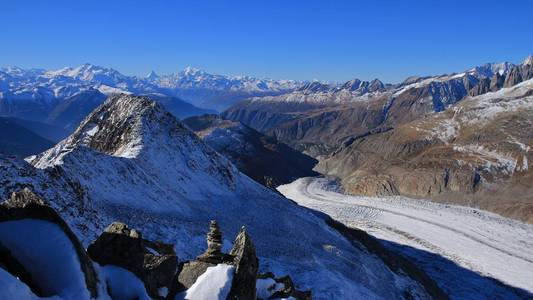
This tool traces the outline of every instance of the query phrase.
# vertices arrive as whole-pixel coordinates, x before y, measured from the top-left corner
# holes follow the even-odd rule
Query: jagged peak
[[[360,87],[362,82],[361,80],[356,78],[348,81],[341,86],[341,89],[356,90]]]
[[[154,80],[159,78],[159,76],[156,72],[152,70],[146,77],[146,78],[150,80]]]
[[[314,81],[312,82],[306,83],[306,84],[302,86],[299,90],[301,91],[314,92],[325,92],[330,90],[331,88],[332,87],[328,84],[318,81]]]
[[[523,62],[522,64],[525,65],[533,65],[533,55],[529,55]]]
[[[159,104],[144,96],[136,96],[124,94],[117,94],[110,97],[84,120],[78,128],[65,142],[62,148],[71,149],[80,146],[85,146],[97,151],[114,156],[130,158],[137,157],[143,149],[160,146],[165,143],[169,143],[174,135],[193,135],[188,130]]]
[[[193,67],[191,66],[187,66],[184,70],[180,72],[181,75],[190,76],[194,76],[198,75],[207,74],[206,72],[198,68]]]

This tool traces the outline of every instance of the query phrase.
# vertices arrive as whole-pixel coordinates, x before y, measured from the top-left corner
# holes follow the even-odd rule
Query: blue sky
[[[282,79],[312,79],[342,81],[357,77],[363,79],[379,78],[388,82],[398,82],[408,76],[448,73],[462,70],[481,63],[504,61],[519,62],[533,52],[533,0],[471,1],[344,1],[322,0],[294,1],[284,0],[254,1],[197,0],[191,1],[138,0],[44,1],[0,0],[0,66],[11,66],[53,68],[77,65],[87,62],[115,68],[123,73],[131,75],[145,75],[152,69],[159,73],[171,73],[190,65],[215,73],[234,75],[242,74]]]

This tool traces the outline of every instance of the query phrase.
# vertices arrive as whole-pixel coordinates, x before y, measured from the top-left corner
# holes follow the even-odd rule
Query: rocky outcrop
[[[92,260],[102,265],[115,265],[130,271],[138,277],[144,282],[147,291],[153,298],[159,298],[158,289],[163,288],[170,289],[173,278],[177,268],[177,257],[172,246],[157,242],[153,242],[144,240],[139,232],[134,229],[130,229],[126,224],[115,222],[108,226],[104,232],[87,249],[88,253]]]
[[[175,295],[188,289],[193,285],[196,281],[207,269],[207,268],[215,266],[216,264],[206,262],[198,260],[194,260],[192,261],[185,262],[180,265],[179,272],[177,276],[174,280],[173,290],[172,288],[170,295]]]
[[[260,295],[263,296],[268,296],[268,298],[260,298],[258,295],[258,299],[288,299],[292,298],[300,300],[308,300],[312,299],[312,295],[311,291],[301,291],[296,289],[294,284],[290,276],[275,277],[273,273],[269,272],[262,274],[258,275],[258,279],[261,283],[261,288],[267,290],[261,292],[269,295]]]
[[[530,64],[527,59],[524,63],[524,64],[513,67],[505,79],[504,87],[511,87],[523,81],[533,78],[533,64]]]
[[[202,275],[209,267],[216,266],[217,264],[224,263],[233,264],[234,256],[228,254],[222,253],[221,249],[222,247],[222,234],[216,220],[211,220],[206,240],[207,242],[207,248],[204,253],[197,257],[197,260],[185,262],[181,264],[177,277],[177,281],[174,286],[171,294],[174,295],[177,293],[182,292],[191,287],[201,274]]]
[[[472,96],[476,96],[479,95],[484,94],[490,91],[491,78],[485,77],[481,79],[480,79],[477,85],[469,90],[469,94]]]
[[[0,226],[9,222],[20,221],[33,221],[37,220],[42,221],[56,225],[60,230],[68,239],[79,261],[79,267],[83,274],[86,287],[91,297],[99,296],[97,287],[98,283],[97,275],[90,260],[81,244],[69,227],[58,214],[39,197],[27,188],[17,192],[13,193],[9,199],[0,205]],[[56,286],[49,287],[44,281],[42,270],[33,270],[33,266],[49,265],[54,259],[50,249],[46,249],[39,246],[43,241],[39,239],[46,239],[46,236],[28,236],[28,240],[24,241],[27,249],[39,249],[39,252],[24,253],[12,252],[22,250],[17,247],[11,250],[9,242],[0,239],[0,264],[9,272],[20,279],[29,286],[36,295],[41,296],[51,296],[62,291]],[[20,255],[24,256],[26,260],[33,262],[29,266],[27,261],[19,261],[17,257]],[[33,223],[27,223],[32,226]],[[73,277],[77,274],[71,274]]]
[[[199,256],[197,260],[186,262],[182,264],[173,289],[170,294],[171,298],[191,287],[202,274],[209,268],[221,263],[229,264],[235,267],[230,291],[226,299],[238,300],[243,299],[256,299],[256,284],[258,279],[259,261],[256,255],[255,248],[252,241],[245,228],[243,226],[235,239],[233,247],[228,255],[221,252],[221,244],[222,238],[221,233],[216,222],[212,220],[207,237],[208,248],[205,253]],[[272,293],[272,299],[281,298],[286,298],[291,296],[297,299],[310,299],[312,293],[297,291],[290,277],[289,276],[274,279],[284,287]]]
[[[259,266],[258,259],[256,255],[254,246],[244,227],[240,231],[235,240],[234,245],[230,253],[233,258],[233,263],[236,267],[229,296],[228,299],[255,299],[256,295],[256,283]]]
[[[47,260],[49,255],[53,255],[53,249],[43,249],[37,252],[26,252],[24,256],[20,255],[20,243],[13,248],[12,237],[5,238],[6,231],[13,228],[3,225],[18,221],[28,221],[30,226],[40,226],[31,222],[38,220],[55,224],[72,244],[84,276],[88,295],[93,298],[99,297],[100,292],[113,294],[114,283],[107,281],[101,286],[107,286],[107,291],[99,287],[98,277],[93,267],[93,261],[102,266],[115,266],[128,270],[142,280],[149,295],[154,299],[173,299],[176,294],[191,287],[208,268],[221,263],[234,265],[234,272],[228,299],[256,299],[256,285],[259,263],[252,240],[243,227],[235,239],[234,245],[229,254],[222,253],[222,234],[216,222],[212,220],[207,237],[207,250],[194,261],[183,263],[177,273],[177,258],[172,245],[142,239],[142,234],[123,223],[115,222],[108,226],[105,230],[88,248],[87,253],[69,228],[59,215],[40,198],[29,190],[25,189],[12,195],[10,199],[0,205],[0,248],[0,267],[28,286],[35,295],[43,297],[51,296],[85,298],[84,294],[72,294],[72,287],[68,295],[61,294],[65,290],[54,290],[54,285],[49,284],[50,274],[43,278],[42,268],[37,274],[33,265],[42,266],[42,260]],[[283,298],[291,296],[297,299],[310,299],[310,292],[299,292],[295,290],[294,285],[289,277],[274,279],[284,287],[276,291],[275,298]],[[39,240],[24,241],[25,245],[39,244]],[[63,248],[65,244],[59,244],[55,251],[69,250]],[[55,275],[60,276],[78,276],[74,273]],[[167,296],[160,292],[165,289],[171,291]],[[49,259],[58,264],[63,264],[53,257]],[[100,274],[105,279],[108,274],[104,271]],[[39,245],[30,247],[30,249],[39,249]],[[59,272],[66,270],[62,267],[58,268]],[[57,272],[53,268],[49,268],[50,272]],[[67,263],[69,257],[64,257]],[[19,226],[26,226],[23,222]],[[43,265],[50,265],[49,261]],[[24,257],[24,261],[19,260]]]

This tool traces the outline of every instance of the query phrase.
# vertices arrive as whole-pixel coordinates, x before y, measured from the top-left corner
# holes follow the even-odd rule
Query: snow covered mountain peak
[[[156,72],[152,70],[146,77],[146,79],[151,80],[155,80],[159,78],[159,77]]]
[[[165,148],[163,144],[175,144],[174,139],[182,135],[192,136],[178,121],[159,104],[145,97],[120,94],[112,96],[85,119],[73,135],[59,145],[63,149],[71,149],[79,145],[88,147],[93,150],[117,157],[132,158],[139,156],[145,150],[149,150],[152,145],[161,150]]]
[[[45,77],[49,77],[51,78],[60,76],[69,77],[79,80],[86,81],[98,81],[104,84],[112,85],[117,83],[119,80],[123,80],[128,77],[113,69],[94,65],[86,63],[74,68],[70,67],[66,67],[55,71],[49,71],[44,74]]]
[[[533,55],[529,55],[523,62],[522,64],[525,65],[533,65]]]
[[[182,74],[186,76],[191,76],[202,75],[206,74],[206,72],[200,69],[189,66],[187,66],[184,70],[179,73]]]

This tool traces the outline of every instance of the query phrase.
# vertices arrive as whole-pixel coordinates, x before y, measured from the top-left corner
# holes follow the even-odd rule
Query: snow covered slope
[[[401,197],[383,197],[379,198],[348,196],[335,191],[335,183],[323,178],[304,178],[278,188],[284,195],[302,205],[322,211],[348,226],[362,229],[382,240],[385,245],[408,256],[425,269],[428,274],[454,299],[530,299],[533,295],[533,226],[508,219],[484,211],[458,206],[445,205]],[[496,281],[491,278],[499,279],[503,284]],[[512,287],[517,287],[524,290],[518,290]]]
[[[123,221],[143,232],[146,237],[153,240],[161,240],[175,245],[177,253],[185,255],[182,259],[192,258],[204,249],[205,223],[215,218],[221,226],[225,239],[224,244],[229,245],[232,238],[244,224],[254,241],[262,267],[277,274],[291,274],[299,287],[313,290],[316,299],[348,299],[355,297],[374,299],[399,299],[406,293],[422,299],[426,294],[417,283],[405,276],[393,272],[378,258],[369,254],[364,247],[355,247],[338,233],[327,226],[323,219],[257,183],[241,173],[226,159],[206,145],[160,106],[146,98],[123,95],[112,97],[93,112],[71,136],[43,154],[27,159],[31,164],[10,159],[0,159],[0,194],[5,197],[9,192],[27,185],[52,205],[87,246],[112,221]]]

